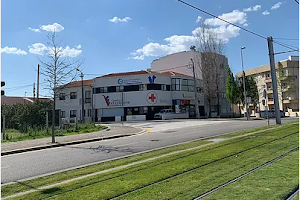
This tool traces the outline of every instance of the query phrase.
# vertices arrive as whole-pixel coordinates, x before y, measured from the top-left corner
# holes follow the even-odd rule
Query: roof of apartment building
[[[76,81],[74,81],[62,86],[59,87],[62,88],[66,88],[77,87],[81,87],[82,85],[82,81],[80,80]],[[93,79],[88,79],[90,80],[83,80],[83,86],[91,86],[93,83]]]
[[[1,105],[11,105],[19,103],[23,104],[32,103],[35,101],[35,98],[31,97],[13,97],[5,96],[1,96]],[[50,98],[39,98],[40,101],[52,101],[52,99]]]
[[[97,78],[115,77],[122,76],[134,75],[151,74],[158,74],[170,76],[184,76],[189,77],[191,76],[187,76],[187,75],[176,72],[171,71],[159,72],[148,70],[141,70],[139,71],[125,72],[117,73],[113,73],[106,75],[98,77]]]
[[[289,67],[288,64],[290,62],[298,63],[295,65],[294,66],[299,68],[299,57],[297,56],[290,56],[289,59],[283,60],[275,63],[275,67],[276,69]],[[249,76],[261,73],[270,71],[270,65],[264,65],[262,66],[246,70],[245,71],[245,76]],[[239,77],[243,76],[242,75],[242,71],[241,71],[236,74]]]

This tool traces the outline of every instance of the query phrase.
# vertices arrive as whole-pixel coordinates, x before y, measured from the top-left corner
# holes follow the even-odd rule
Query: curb
[[[57,143],[48,145],[38,146],[28,148],[18,149],[10,151],[7,151],[1,152],[1,156],[16,154],[27,152],[40,150],[45,149],[60,147],[65,146],[73,145],[77,144],[81,144],[90,142],[94,142],[98,141],[114,139],[131,136],[141,134],[146,132],[148,131],[144,129],[138,133],[121,135],[116,135],[105,137],[93,138],[89,139],[79,140],[69,142],[61,143]],[[109,131],[110,129],[110,127],[104,130],[105,131]]]

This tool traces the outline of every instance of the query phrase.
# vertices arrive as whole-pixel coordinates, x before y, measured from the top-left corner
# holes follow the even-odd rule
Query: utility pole
[[[35,83],[33,83],[33,97],[35,100]]]
[[[199,108],[198,104],[197,91],[196,83],[195,70],[194,62],[192,58],[191,57],[192,67],[193,72],[194,86],[195,102],[195,110],[196,118],[199,119]]]
[[[241,58],[242,64],[243,80],[243,84],[244,96],[245,112],[247,119],[248,121],[249,119],[248,108],[246,95],[245,80],[245,75],[243,61],[243,57],[242,50],[246,48],[247,47],[241,47]]]
[[[5,140],[5,115],[3,115],[3,131],[2,129],[3,134],[3,138],[1,139]]]
[[[82,94],[82,103],[81,101],[82,105],[81,120],[82,123],[84,123],[84,92],[83,83],[83,79],[84,75],[83,75],[82,71],[81,71],[77,68],[76,70],[82,73],[81,74],[80,76],[81,78]]]
[[[281,119],[279,107],[278,93],[277,82],[276,72],[275,65],[274,53],[273,44],[273,39],[272,37],[268,37],[267,39],[268,43],[269,54],[270,66],[271,75],[273,91],[273,96],[274,100],[275,110],[276,124],[281,124]]]
[[[48,124],[48,111],[46,111],[46,131],[47,135],[49,131]]]
[[[39,79],[40,69],[39,71],[40,67],[38,63],[38,67],[37,78],[37,100],[39,100]]]

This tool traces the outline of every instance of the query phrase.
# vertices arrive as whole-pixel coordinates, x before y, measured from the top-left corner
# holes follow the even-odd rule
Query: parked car
[[[271,110],[267,111],[260,111],[260,116],[263,118],[268,118],[266,117],[271,118],[275,118],[275,111],[274,110]],[[281,118],[285,117],[285,113],[281,110],[280,109],[280,114]]]
[[[162,119],[162,115],[165,114],[166,115],[170,114],[174,114],[173,110],[171,109],[164,109],[160,110],[160,112],[155,114],[154,117],[156,119]]]

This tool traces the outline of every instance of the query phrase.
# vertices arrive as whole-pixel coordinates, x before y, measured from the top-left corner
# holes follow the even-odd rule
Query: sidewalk
[[[113,125],[115,126],[109,126],[109,128],[105,130],[90,133],[73,135],[65,136],[56,136],[56,143],[52,144],[51,141],[51,137],[32,140],[28,140],[16,142],[4,143],[1,144],[1,155],[11,154],[15,151],[21,151],[17,153],[28,151],[41,149],[54,147],[82,143],[91,141],[95,140],[107,139],[116,137],[120,137],[134,135],[143,132],[142,128],[133,127],[129,126],[119,126]]]

